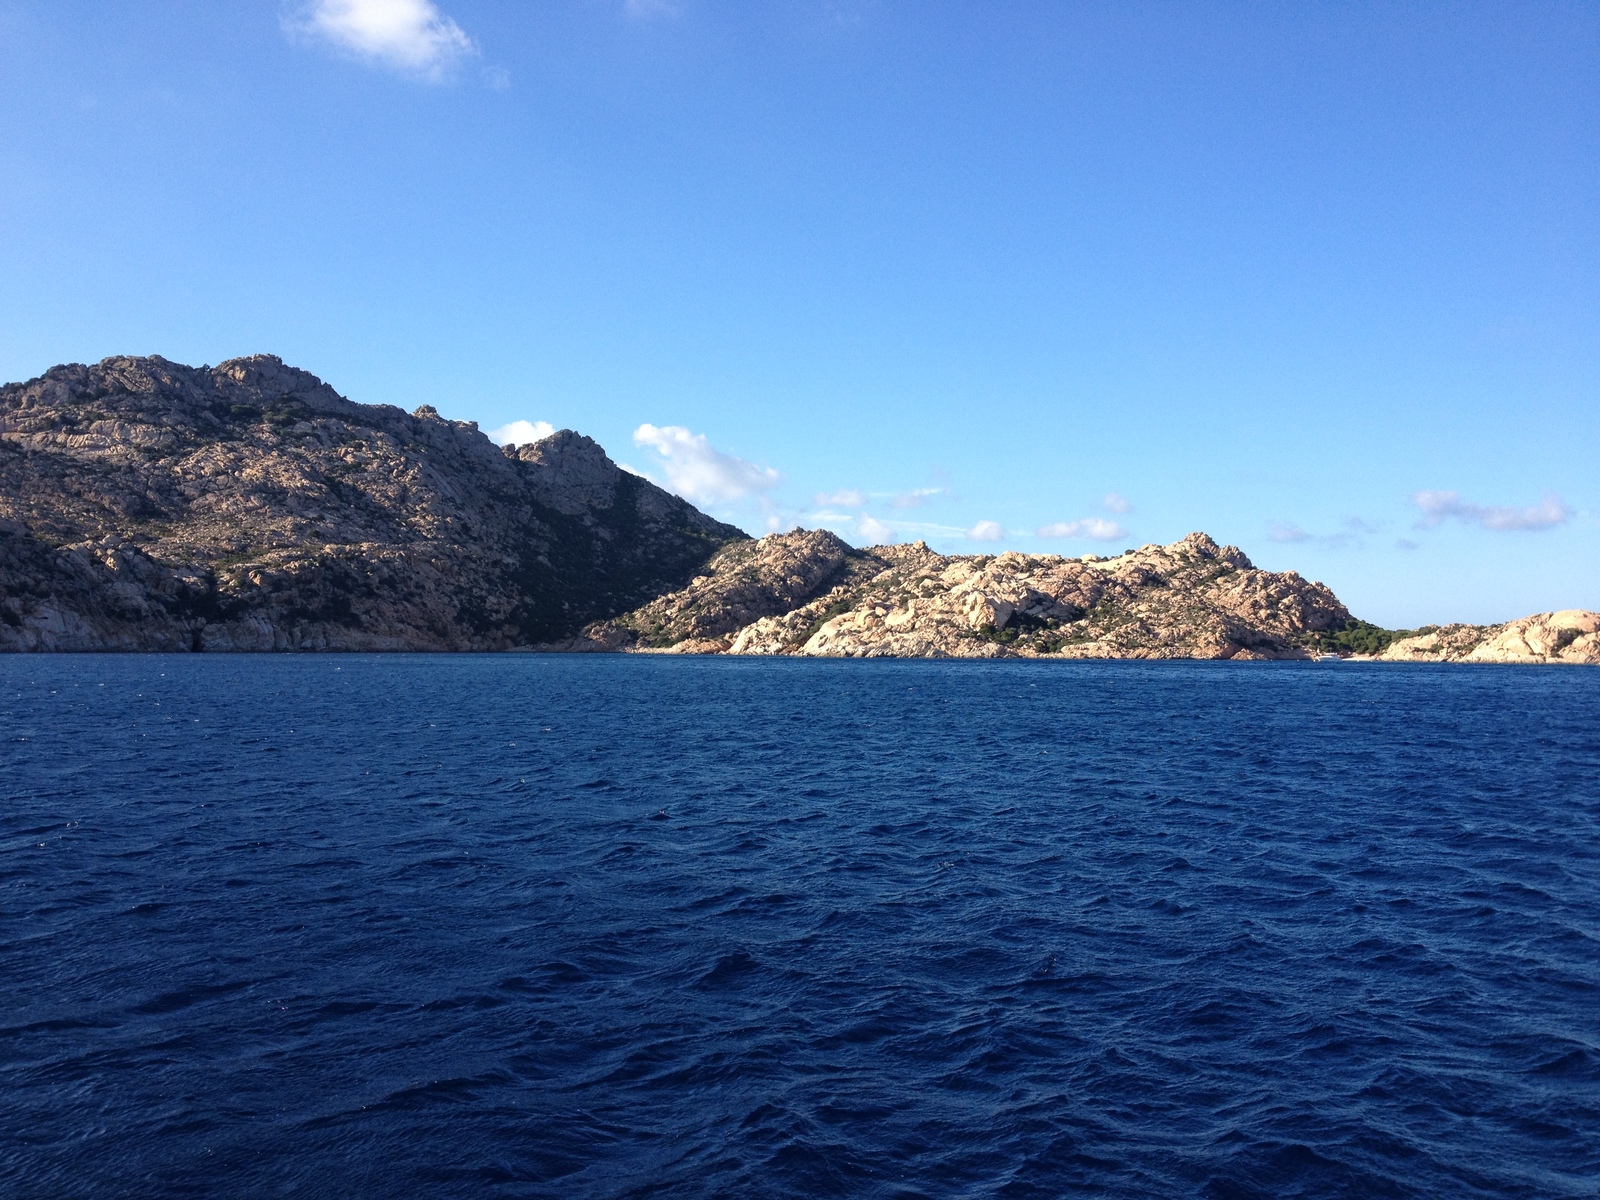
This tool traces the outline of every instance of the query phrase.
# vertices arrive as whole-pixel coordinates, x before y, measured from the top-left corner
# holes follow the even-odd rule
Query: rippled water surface
[[[1600,1191],[1600,670],[1291,664],[936,663],[591,657],[80,657],[0,660],[0,1192],[10,1197],[143,1196],[1594,1197]]]

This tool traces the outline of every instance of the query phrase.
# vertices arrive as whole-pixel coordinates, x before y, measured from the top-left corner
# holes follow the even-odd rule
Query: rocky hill
[[[920,544],[854,550],[830,533],[797,531],[727,546],[691,584],[616,620],[591,625],[583,637],[593,648],[712,653],[864,656],[1271,659],[1304,657],[1315,635],[1344,628],[1351,616],[1329,589],[1295,574],[1259,571],[1237,547],[1222,547],[1200,532],[1167,546],[1149,545],[1114,558],[1033,556],[1019,554],[943,556]]]
[[[447,421],[426,404],[410,414],[392,406],[356,404],[271,355],[193,369],[153,356],[58,367],[27,383],[0,386],[0,650],[590,650],[802,655],[1108,658],[1297,658],[1321,650],[1375,654],[1381,661],[1600,662],[1600,615],[1570,609],[1497,626],[1388,631],[1355,620],[1324,584],[1256,569],[1241,551],[1200,534],[1114,556],[938,555],[922,543],[854,549],[826,530],[751,538],[613,463],[594,441],[567,430],[530,445],[497,447],[470,422]]]
[[[497,650],[550,642],[686,585],[720,547],[747,536],[612,463],[596,443],[569,430],[522,447],[497,447],[471,423],[444,420],[428,405],[408,414],[394,406],[353,404],[315,377],[265,355],[195,369],[154,357],[57,367],[36,380],[0,387],[0,650],[402,650]]]
[[[1497,663],[1564,663],[1600,665],[1600,613],[1583,610],[1567,610],[1530,616],[1499,625],[1481,626],[1454,624],[1417,632],[1416,636],[1398,639],[1377,656],[1379,661]]]

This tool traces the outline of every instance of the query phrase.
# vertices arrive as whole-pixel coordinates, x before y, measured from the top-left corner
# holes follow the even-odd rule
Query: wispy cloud
[[[1048,524],[1037,529],[1037,536],[1042,539],[1084,539],[1102,541],[1110,541],[1123,538],[1126,532],[1119,523],[1098,517],[1087,517],[1082,519]]]
[[[861,508],[867,503],[867,497],[865,493],[857,489],[846,488],[830,493],[818,493],[814,498],[814,503],[820,507]]]
[[[904,509],[922,507],[931,497],[947,493],[948,489],[941,487],[915,489],[895,495],[890,502],[891,506],[896,509]]]
[[[500,445],[514,444],[518,445],[540,441],[556,432],[551,423],[544,421],[531,422],[523,418],[486,432],[490,439]]]
[[[1351,516],[1344,519],[1345,531],[1328,534],[1321,534],[1307,531],[1294,522],[1273,520],[1267,522],[1268,540],[1279,543],[1311,543],[1330,549],[1340,549],[1355,543],[1359,536],[1377,533],[1382,527],[1359,516]]]
[[[1128,499],[1116,492],[1108,492],[1102,500],[1101,505],[1105,510],[1118,515],[1126,514],[1132,510],[1132,505]]]
[[[1480,505],[1464,501],[1455,491],[1420,491],[1413,494],[1412,501],[1422,514],[1417,526],[1424,528],[1434,527],[1449,519],[1495,531],[1536,531],[1549,529],[1566,523],[1574,513],[1557,494],[1549,492],[1538,504],[1526,507]]]
[[[780,483],[781,477],[778,472],[716,449],[703,434],[695,434],[685,427],[673,426],[658,427],[647,423],[639,426],[633,434],[634,444],[656,450],[669,489],[696,504],[722,504],[763,493]]]
[[[477,48],[465,32],[429,0],[311,0],[283,18],[283,26],[290,35],[324,42],[359,59],[431,81],[442,81],[461,60],[475,53]]]
[[[981,520],[966,532],[967,539],[978,541],[998,541],[1004,539],[1006,535],[1006,531],[1000,523],[990,520]]]
[[[969,531],[962,526],[891,518],[887,520],[859,511],[830,510],[825,508],[800,514],[809,527],[828,528],[861,544],[885,544],[914,539],[967,539]]]

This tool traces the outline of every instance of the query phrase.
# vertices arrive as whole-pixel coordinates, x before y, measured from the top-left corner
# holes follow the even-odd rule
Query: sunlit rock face
[[[1600,665],[1600,613],[1575,609],[1532,615],[1499,625],[1481,626],[1452,624],[1392,643],[1378,658],[1387,661],[1494,663],[1562,663]]]
[[[1114,558],[1002,555],[944,556],[919,543],[854,550],[827,532],[798,531],[729,546],[687,587],[612,622],[598,623],[587,634],[606,647],[745,654],[933,657],[1184,658],[1305,658],[1307,635],[1342,628],[1350,614],[1327,587],[1292,574],[1257,570],[1243,553],[1198,532],[1168,546],[1149,545]]]

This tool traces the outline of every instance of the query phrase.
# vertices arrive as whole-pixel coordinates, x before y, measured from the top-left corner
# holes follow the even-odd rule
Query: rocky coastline
[[[752,538],[614,463],[594,441],[567,429],[527,446],[497,446],[471,422],[443,420],[434,408],[358,404],[273,356],[258,355],[198,369],[147,356],[57,367],[35,380],[0,387],[0,651],[565,651],[809,656],[1107,659],[1299,659],[1334,656],[1388,662],[1600,663],[1600,614],[1572,609],[1495,625],[1385,631],[1356,620],[1325,584],[1256,568],[1242,551],[1200,533],[1112,556],[939,555],[923,543],[855,548],[823,529]]]
[[[1376,656],[1353,656],[1388,662],[1513,663],[1560,663],[1600,665],[1600,613],[1574,609],[1533,615],[1497,625],[1480,626],[1460,624],[1445,625],[1398,639]]]
[[[570,647],[641,652],[799,656],[1111,659],[1309,659],[1399,662],[1600,663],[1600,614],[1576,610],[1538,615],[1495,626],[1453,625],[1403,636],[1356,621],[1328,588],[1291,572],[1262,572],[1239,550],[1197,532],[1167,546],[1149,545],[1117,556],[939,555],[922,543],[854,549],[827,531],[799,531],[728,545],[689,586],[619,618],[593,624]],[[1337,652],[1355,627],[1386,642],[1377,653]]]
[[[1293,574],[1258,571],[1241,551],[1198,532],[1168,546],[1151,545],[1119,556],[940,555],[921,543],[855,550],[827,531],[795,531],[725,548],[691,584],[619,619],[590,626],[585,635],[607,648],[729,654],[874,657],[974,657],[1282,659],[1307,657],[1308,636],[1340,629],[1351,616],[1329,589]]]

